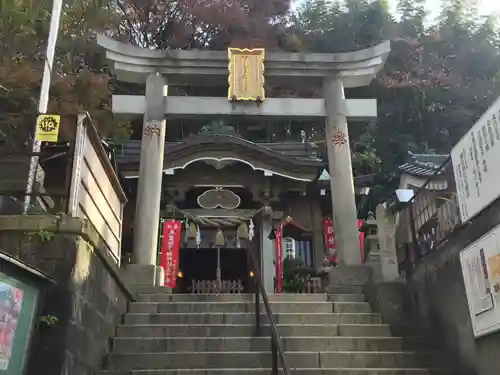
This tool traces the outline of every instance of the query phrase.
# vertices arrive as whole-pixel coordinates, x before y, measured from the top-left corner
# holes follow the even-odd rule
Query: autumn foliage
[[[160,49],[203,49],[222,50],[231,46],[332,53],[360,49],[390,39],[392,51],[383,71],[371,86],[349,91],[347,95],[353,97],[376,97],[379,103],[377,124],[350,124],[350,130],[355,168],[390,177],[409,150],[420,152],[447,152],[500,93],[500,36],[493,17],[478,19],[467,0],[443,0],[441,17],[433,23],[426,23],[425,0],[398,0],[398,20],[390,14],[386,0],[347,0],[343,2],[313,0],[303,1],[296,12],[290,12],[290,0],[118,0],[111,2],[104,0],[65,0],[50,96],[50,110],[73,115],[82,110],[88,111],[98,125],[102,134],[117,137],[128,137],[129,124],[117,122],[110,110],[110,94],[140,94],[140,88],[115,80],[95,42],[95,36],[98,32],[140,47]],[[50,19],[52,0],[5,0],[0,3],[0,138],[25,142],[32,130],[36,115],[45,47]],[[298,95],[286,88],[271,88],[285,95]],[[322,123],[310,124],[321,139]],[[188,87],[185,94],[193,94]]]
[[[277,48],[277,41],[276,34],[281,30],[289,15],[290,0],[179,0],[175,1],[135,0],[119,0],[119,5],[124,15],[124,30],[130,42],[144,47],[194,49],[208,48],[217,50],[226,48],[230,45],[237,47],[258,47]]]
[[[225,49],[230,45],[244,47],[263,46],[270,49],[279,48],[280,37],[285,35],[284,25],[289,17],[289,0],[174,0],[119,0],[115,3],[99,0],[80,0],[76,1],[65,1],[62,16],[55,63],[52,76],[49,111],[60,113],[64,116],[87,110],[98,124],[103,134],[117,137],[128,136],[128,125],[117,123],[111,113],[109,103],[112,90],[119,92],[130,89],[113,80],[107,69],[102,52],[97,49],[94,36],[99,32],[141,47],[164,49]],[[52,4],[51,0],[4,0],[0,5],[0,47],[2,51],[0,61],[0,140],[18,143],[29,139],[37,113],[37,105]],[[63,128],[74,126],[68,122]]]

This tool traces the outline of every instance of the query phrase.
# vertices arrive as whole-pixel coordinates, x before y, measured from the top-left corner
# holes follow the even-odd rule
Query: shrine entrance
[[[144,95],[113,95],[113,113],[132,117],[143,116],[143,126],[136,144],[128,143],[122,149],[121,173],[125,179],[137,179],[133,254],[134,264],[127,268],[127,276],[137,286],[162,283],[157,278],[157,225],[160,216],[159,207],[173,205],[184,211],[201,208],[204,212],[192,216],[200,227],[207,226],[206,217],[219,221],[214,227],[238,227],[242,221],[222,223],[235,216],[234,211],[252,210],[251,216],[236,214],[247,222],[261,210],[261,229],[266,236],[259,236],[260,264],[266,290],[273,291],[272,275],[277,272],[273,264],[273,242],[266,237],[278,220],[284,219],[273,213],[286,211],[313,229],[316,252],[321,255],[321,228],[318,195],[326,195],[326,189],[317,189],[316,180],[326,166],[325,159],[316,152],[318,135],[326,147],[335,239],[342,264],[358,267],[362,262],[359,253],[359,232],[356,224],[357,214],[348,126],[348,121],[370,121],[378,116],[376,100],[363,98],[346,99],[345,89],[367,86],[382,68],[390,50],[390,41],[358,51],[335,54],[267,52],[261,48],[251,50],[231,48],[227,51],[155,51],[124,44],[99,34],[96,42],[105,49],[118,80],[145,86]],[[234,132],[227,133],[228,127],[218,127],[219,131],[207,137],[205,124],[192,124],[191,121],[219,121],[230,118],[235,126]],[[293,89],[303,97],[266,97],[265,88],[267,86]],[[198,206],[188,204],[187,189],[209,188],[211,197],[202,192],[197,199]],[[189,96],[192,87],[211,86],[205,93],[227,92],[227,96]],[[233,190],[248,190],[253,202],[247,202]],[[307,130],[287,126],[304,121],[308,123]],[[304,94],[311,91],[322,92],[322,98],[310,98]],[[177,140],[174,144],[166,145],[176,128]],[[295,193],[294,200],[283,200],[283,193]],[[300,142],[289,142],[294,132],[300,135]],[[209,172],[202,164],[207,164],[215,169]],[[236,247],[225,241],[221,247]],[[325,125],[316,127],[321,121]]]
[[[252,288],[252,280],[253,272],[249,269],[246,252],[246,249],[240,248],[182,248],[180,251],[180,259],[176,293],[203,294],[236,294],[249,292]]]

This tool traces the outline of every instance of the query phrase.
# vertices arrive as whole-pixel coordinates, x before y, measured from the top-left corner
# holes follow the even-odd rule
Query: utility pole
[[[63,0],[54,0],[53,3],[49,33],[45,58],[44,68],[38,107],[38,115],[47,113],[48,103],[55,49],[59,30],[60,18],[62,10]],[[28,183],[26,189],[26,194],[24,202],[24,215],[28,212],[31,202],[31,195],[35,182],[39,160],[39,155],[32,155],[30,161]],[[32,150],[32,153],[39,153],[41,149],[41,142],[35,139],[36,129],[36,123],[35,128]]]

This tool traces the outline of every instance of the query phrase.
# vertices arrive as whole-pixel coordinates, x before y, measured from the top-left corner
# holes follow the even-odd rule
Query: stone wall
[[[28,365],[28,375],[48,374],[81,375],[93,375],[95,371],[101,367],[102,361],[109,349],[110,342],[132,296],[130,292],[120,280],[119,271],[100,237],[88,221],[62,216],[35,216],[0,216],[0,249],[57,279],[57,285],[49,285],[42,299],[42,314],[57,317],[57,322],[52,325],[40,324],[34,335],[33,344]]]
[[[448,240],[435,251],[428,255],[415,271],[408,285],[408,290],[413,300],[413,305],[416,321],[429,340],[434,346],[447,349],[451,355],[462,361],[464,368],[472,371],[480,375],[498,375],[498,353],[500,353],[500,332],[491,334],[481,338],[474,339],[459,258],[459,252],[500,223],[500,201],[497,201],[468,224],[451,235]]]

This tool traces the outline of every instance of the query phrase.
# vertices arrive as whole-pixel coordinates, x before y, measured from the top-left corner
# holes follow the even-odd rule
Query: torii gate
[[[202,97],[182,97],[168,96],[168,85],[228,85],[228,53],[220,51],[161,51],[135,47],[98,35],[97,43],[106,50],[107,59],[113,62],[114,70],[118,79],[125,82],[146,83],[145,96],[113,95],[112,108],[114,113],[131,115],[144,114],[144,119],[137,203],[134,227],[134,244],[133,253],[136,264],[134,283],[138,285],[155,285],[157,240],[165,139],[165,118],[202,116],[207,117],[219,117],[235,115],[289,119],[304,119],[325,118],[326,135],[334,224],[340,262],[349,265],[360,265],[357,219],[347,121],[371,120],[377,117],[376,99],[345,99],[344,88],[367,86],[383,66],[390,51],[390,41],[369,48],[353,52],[332,54],[267,52],[264,61],[264,50],[237,50],[229,53],[230,85],[228,98]],[[289,87],[321,87],[324,99],[284,98],[269,98],[264,100],[264,64],[266,82],[274,86]],[[256,103],[237,99],[258,99]],[[242,91],[252,91],[251,95]]]

